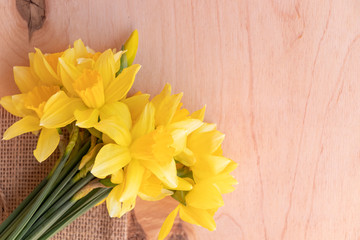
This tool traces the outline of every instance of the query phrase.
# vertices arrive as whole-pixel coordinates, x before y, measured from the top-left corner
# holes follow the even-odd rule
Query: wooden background
[[[235,173],[239,183],[235,192],[224,197],[226,206],[216,214],[217,230],[212,233],[197,227],[193,228],[185,224],[177,224],[175,230],[177,235],[186,235],[190,239],[360,239],[360,87],[359,83],[360,55],[360,0],[312,1],[266,0],[218,1],[213,0],[149,1],[134,0],[122,1],[46,1],[44,25],[28,39],[27,24],[20,16],[13,1],[0,1],[0,96],[17,93],[12,76],[12,65],[28,65],[27,54],[35,46],[46,52],[59,51],[81,37],[86,44],[97,50],[121,46],[133,29],[137,28],[140,34],[139,52],[136,61],[143,65],[135,84],[134,89],[157,94],[167,81],[173,85],[175,92],[184,91],[184,105],[191,110],[195,110],[207,103],[206,121],[217,123],[220,130],[226,133],[224,148],[225,154],[239,163],[239,167]],[[134,214],[129,214],[132,232],[142,237],[141,225],[149,239],[153,239],[170,208],[171,202],[147,205],[139,201]],[[134,222],[135,215],[140,225]]]

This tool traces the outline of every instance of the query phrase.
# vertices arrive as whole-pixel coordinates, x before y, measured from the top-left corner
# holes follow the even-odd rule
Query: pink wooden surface
[[[140,41],[137,62],[143,65],[135,84],[134,89],[157,94],[167,81],[173,85],[175,92],[184,91],[184,103],[191,111],[199,108],[204,104],[208,104],[206,121],[218,123],[219,129],[227,134],[223,148],[226,155],[238,162],[239,167],[235,174],[239,182],[236,192],[225,196],[225,206],[216,214],[217,230],[212,233],[200,228],[184,228],[190,239],[360,239],[360,87],[359,83],[360,43],[360,2],[356,0],[318,1],[257,0],[229,1],[196,0],[192,1],[47,1],[44,27],[34,33],[31,42],[28,42],[27,25],[17,12],[14,1],[1,1],[0,6],[0,74],[0,96],[16,93],[11,71],[13,65],[27,65],[27,53],[37,46],[46,52],[61,50],[79,38],[94,49],[102,50],[111,47],[119,47],[134,28],[139,29]],[[169,209],[160,204],[150,207],[139,202],[135,215],[149,237],[153,239]]]

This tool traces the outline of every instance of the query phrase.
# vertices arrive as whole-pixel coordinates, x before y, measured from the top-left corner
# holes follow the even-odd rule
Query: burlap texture
[[[37,136],[28,133],[7,141],[3,140],[0,141],[0,222],[2,222],[21,202],[48,173],[51,169],[55,161],[59,154],[58,152],[54,153],[50,158],[41,164],[37,162],[33,155],[33,150],[36,148]],[[65,229],[52,238],[55,240],[65,240],[84,239],[88,240],[109,239],[127,239],[127,220],[126,216],[120,219],[111,219],[107,212],[105,203],[92,209],[84,215],[77,219]],[[13,116],[0,106],[0,116],[1,122],[0,126],[1,140],[5,130],[19,119]]]

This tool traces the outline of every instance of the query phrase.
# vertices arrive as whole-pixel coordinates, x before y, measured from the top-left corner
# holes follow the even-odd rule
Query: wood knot
[[[142,227],[137,220],[135,214],[134,210],[133,210],[128,213],[128,239],[131,240],[145,240],[147,239],[146,234]]]
[[[45,20],[45,0],[16,0],[16,6],[18,11],[23,19],[27,22],[28,26],[29,42],[31,39],[32,33],[37,30],[38,30],[42,27]]]
[[[174,225],[170,234],[169,239],[170,240],[188,240],[188,236],[183,227],[183,223],[182,225],[181,221],[177,221],[179,222],[175,224]]]

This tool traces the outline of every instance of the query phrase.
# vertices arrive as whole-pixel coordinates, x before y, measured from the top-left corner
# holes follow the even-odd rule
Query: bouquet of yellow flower
[[[0,103],[7,111],[21,119],[8,128],[2,138],[6,140],[28,132],[39,134],[34,156],[40,162],[45,160],[59,147],[61,154],[53,169],[48,175],[0,226],[0,239],[48,239],[91,208],[105,201],[110,217],[120,217],[134,208],[137,197],[149,201],[156,201],[169,196],[180,203],[167,217],[159,233],[159,239],[164,239],[170,231],[178,212],[181,219],[187,222],[205,227],[211,231],[215,229],[214,215],[218,208],[224,205],[222,194],[232,192],[237,181],[229,174],[238,166],[235,162],[223,156],[221,145],[225,135],[216,129],[216,125],[204,122],[205,107],[191,114],[181,104],[182,93],[172,95],[170,84],[166,85],[161,93],[150,100],[150,95],[139,92],[129,98],[127,95],[141,66],[133,63],[137,51],[138,41],[138,34],[135,30],[120,51],[109,49],[103,52],[96,52],[88,47],[80,40],[75,41],[73,47],[59,53],[44,54],[38,49],[29,54],[30,66],[14,67],[14,77],[21,94],[3,97]]]

